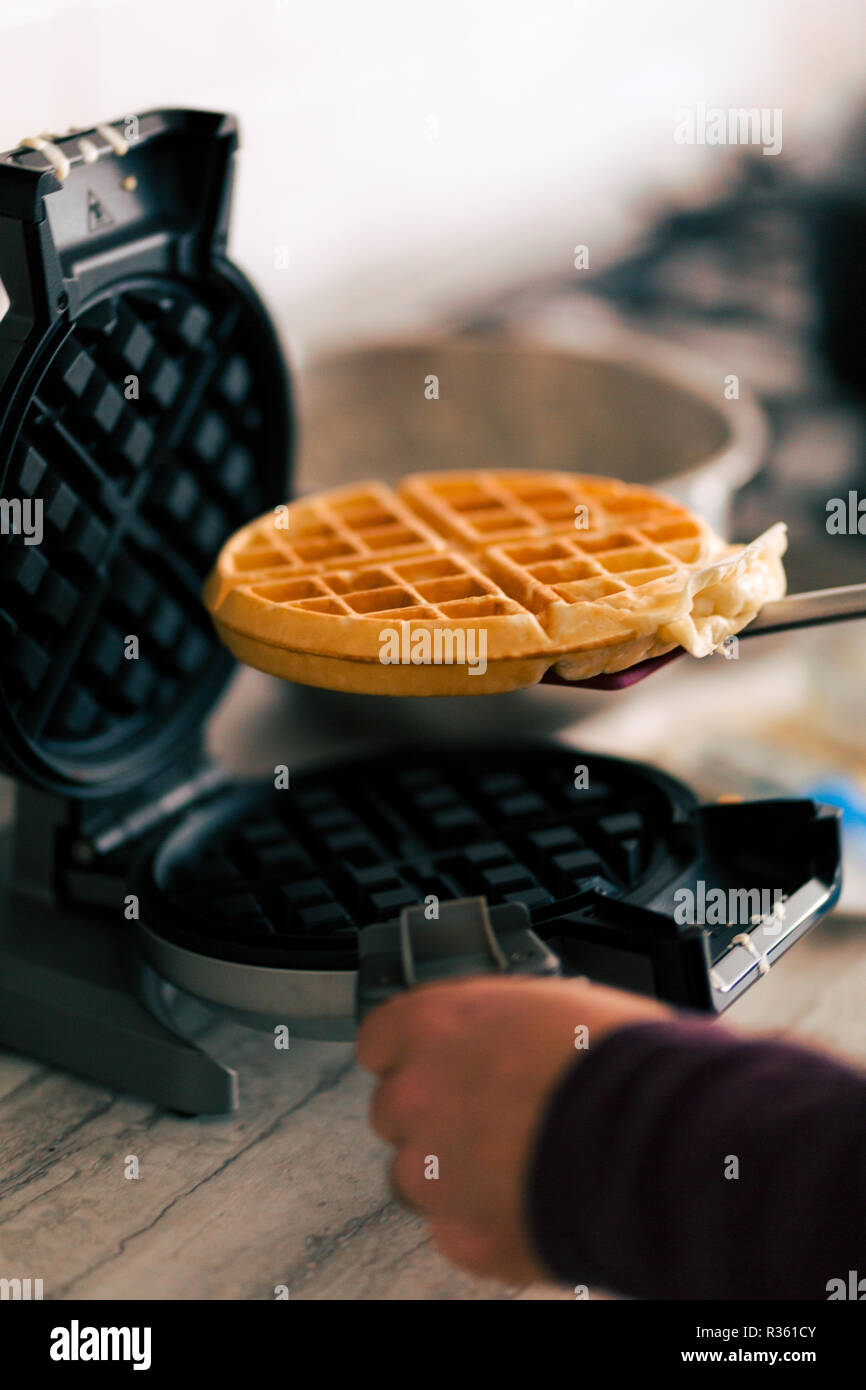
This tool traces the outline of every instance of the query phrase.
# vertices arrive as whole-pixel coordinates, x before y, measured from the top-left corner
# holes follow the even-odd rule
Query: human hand
[[[356,1051],[361,1064],[381,1078],[371,1100],[370,1117],[374,1132],[397,1149],[390,1180],[397,1196],[429,1221],[434,1242],[447,1258],[477,1274],[517,1283],[546,1277],[533,1248],[525,1210],[526,1187],[537,1135],[556,1084],[572,1063],[610,1031],[630,1023],[667,1017],[669,1010],[658,1001],[578,980],[480,977],[412,989],[370,1013],[359,1031]]]

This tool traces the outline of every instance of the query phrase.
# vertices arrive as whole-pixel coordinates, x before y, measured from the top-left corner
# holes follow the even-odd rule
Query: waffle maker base
[[[703,1010],[721,1011],[770,966],[832,902],[838,891],[837,821],[834,812],[798,801],[700,807],[688,787],[649,767],[553,744],[532,742],[472,749],[392,750],[389,755],[303,772],[284,790],[245,788],[222,794],[188,816],[138,864],[131,883],[140,902],[139,947],[151,967],[174,987],[268,1030],[281,1022],[308,1036],[337,1039],[353,1035],[358,938],[366,927],[396,918],[404,907],[482,895],[490,906],[523,904],[536,934],[560,957],[565,974],[579,974]],[[750,946],[741,943],[742,922],[713,926],[677,921],[684,892],[698,902],[713,888],[754,890],[764,905],[782,896],[786,906],[783,922],[754,920],[748,927]]]

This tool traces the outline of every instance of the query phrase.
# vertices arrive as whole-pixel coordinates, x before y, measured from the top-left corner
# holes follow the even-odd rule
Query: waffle
[[[747,547],[728,547],[699,516],[657,492],[603,478],[562,473],[475,471],[408,475],[395,490],[375,481],[307,497],[257,519],[227,541],[203,594],[222,640],[241,661],[278,676],[310,685],[366,693],[431,695],[488,693],[533,685],[550,669],[569,681],[615,672],[681,645],[697,657],[708,654],[752,620],[764,602],[784,594],[785,527],[778,525]]]

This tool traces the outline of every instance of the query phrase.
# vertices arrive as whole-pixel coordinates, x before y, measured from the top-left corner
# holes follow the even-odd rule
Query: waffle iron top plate
[[[232,670],[200,602],[201,583],[222,543],[241,523],[285,498],[291,446],[291,420],[285,364],[269,318],[251,286],[224,257],[236,132],[232,119],[202,112],[153,113],[57,139],[50,154],[24,147],[0,157],[0,267],[6,310],[0,318],[0,491],[4,500],[0,557],[0,757],[10,770],[48,789],[79,797],[115,793],[144,781],[199,735],[200,725]]]

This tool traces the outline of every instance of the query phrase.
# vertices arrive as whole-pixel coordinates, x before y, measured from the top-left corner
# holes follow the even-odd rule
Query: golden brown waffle
[[[691,511],[658,493],[606,479],[559,473],[490,471],[409,475],[396,490],[374,481],[306,498],[259,518],[229,539],[205,588],[205,600],[222,639],[240,660],[270,673],[307,684],[379,694],[470,694],[518,688],[538,681],[551,666],[571,680],[619,670],[681,644],[700,655],[749,622],[763,602],[784,592],[784,528],[776,528],[749,548],[728,547]]]

